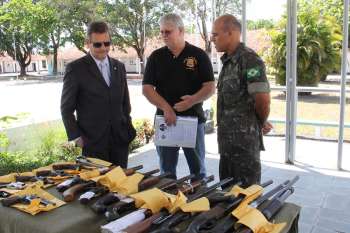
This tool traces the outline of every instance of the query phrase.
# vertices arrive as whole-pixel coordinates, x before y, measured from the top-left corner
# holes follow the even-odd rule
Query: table
[[[102,225],[107,223],[103,216],[98,216],[87,206],[80,204],[77,200],[49,212],[42,212],[35,216],[30,215],[13,208],[4,207],[0,204],[0,232],[3,233],[81,233],[99,233],[101,224]],[[274,218],[274,223],[287,222],[287,226],[282,233],[298,233],[298,221],[301,208],[294,204],[290,203],[286,203]],[[61,194],[57,192],[55,188],[51,188],[47,191],[62,200]]]

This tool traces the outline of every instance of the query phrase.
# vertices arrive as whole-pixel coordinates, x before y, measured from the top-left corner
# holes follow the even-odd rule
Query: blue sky
[[[249,0],[251,1],[247,1],[247,19],[255,20],[258,19],[272,19],[276,20],[280,18],[280,17],[283,13],[285,9],[284,7],[287,3],[287,0]]]

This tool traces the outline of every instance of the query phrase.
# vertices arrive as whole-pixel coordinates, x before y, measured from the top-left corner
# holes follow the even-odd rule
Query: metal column
[[[340,113],[339,128],[338,149],[338,153],[337,168],[342,171],[342,159],[343,151],[344,129],[345,114],[346,94],[346,84],[347,66],[347,62],[348,40],[348,28],[349,22],[348,24],[349,16],[349,0],[344,0],[343,24],[343,34],[342,51],[342,55],[341,78],[341,82],[340,105]]]
[[[246,30],[247,26],[246,19],[246,0],[242,0],[242,23],[241,21],[242,25],[242,42],[245,43],[246,43]]]
[[[286,85],[287,89],[286,102],[286,135],[285,158],[285,162],[292,164],[294,163],[295,153],[296,137],[297,97],[296,87],[297,79],[297,0],[287,0],[287,12],[288,16],[287,25],[287,34],[286,45],[287,49],[286,60]]]

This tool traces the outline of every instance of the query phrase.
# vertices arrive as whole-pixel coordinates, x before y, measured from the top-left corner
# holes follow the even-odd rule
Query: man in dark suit
[[[136,134],[130,115],[131,109],[129,95],[126,78],[126,73],[125,66],[120,62],[107,56],[111,45],[111,40],[107,24],[103,22],[94,22],[90,24],[87,32],[88,40],[89,54],[67,65],[63,83],[63,87],[61,101],[61,112],[63,121],[68,137],[68,141],[74,141],[77,146],[82,147],[83,155],[95,157],[108,161],[116,165],[126,168],[128,159],[128,148],[129,144],[134,138]]]

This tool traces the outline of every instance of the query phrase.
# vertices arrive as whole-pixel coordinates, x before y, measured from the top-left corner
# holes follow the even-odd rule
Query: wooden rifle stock
[[[130,175],[134,174],[137,170],[139,170],[143,168],[143,165],[138,165],[140,166],[137,166],[125,169],[124,170],[125,175],[129,176]]]
[[[35,176],[24,176],[16,175],[15,178],[16,182],[34,182],[38,180]]]
[[[101,213],[99,214],[106,212],[107,208],[107,206],[113,204],[111,203],[119,202],[121,197],[124,195],[112,194],[112,196],[116,196],[119,198],[113,198],[107,202],[109,203],[103,204],[103,200],[102,202],[97,201],[92,207],[92,209],[97,213]],[[159,182],[161,178],[166,176],[168,175],[166,172],[165,174],[155,177],[146,178],[139,183],[139,191],[141,191],[150,187]],[[145,173],[147,177],[147,174],[153,174],[159,172],[159,169],[156,169]],[[128,204],[126,207],[129,206]]]
[[[77,164],[66,164],[62,163],[64,164],[53,164],[52,166],[53,170],[75,170],[79,168],[79,165]]]
[[[143,221],[138,223],[136,223],[122,230],[123,233],[144,233],[149,232],[149,229],[152,223],[157,219],[161,217],[163,213],[161,211],[160,213],[154,214],[151,216],[147,218]]]
[[[70,179],[64,181],[58,185],[57,185],[56,189],[60,192],[63,192],[72,187],[76,185],[77,184],[86,183],[86,181],[80,178],[79,175],[77,175]],[[109,167],[106,167],[98,168],[99,175],[103,175],[110,171],[110,170],[114,168],[113,166]],[[68,199],[68,201],[70,197],[71,198],[70,196]]]
[[[271,220],[271,219],[282,207],[286,199],[294,192],[294,188],[292,186],[299,178],[299,176],[295,176],[292,180],[279,191],[271,200],[268,204],[268,205],[264,207],[260,207],[259,209],[266,218],[267,220]],[[242,225],[241,226],[237,231],[239,233],[250,233],[254,232],[249,229],[249,228]]]
[[[69,176],[71,175],[67,174],[62,170],[39,170],[41,171],[36,171],[36,176],[41,177],[45,177],[52,176],[50,177],[61,176]]]
[[[41,180],[39,181],[43,181],[44,184],[54,184],[54,182],[50,179],[48,177],[34,176],[15,176],[16,183],[17,182],[35,182]]]
[[[275,195],[275,196],[279,194],[285,190],[296,182],[296,178],[295,177],[292,181],[288,180],[281,184],[277,186],[265,194],[263,195],[249,205],[252,207],[260,209],[260,206],[269,198]],[[231,215],[225,217],[219,221],[217,223],[209,232],[214,233],[222,233],[229,232],[233,229],[235,222],[236,224],[236,219]],[[248,229],[241,229],[242,231]]]
[[[65,202],[70,202],[74,200],[78,194],[85,190],[87,188],[96,186],[96,183],[93,181],[87,181],[89,182],[77,184],[67,189],[63,192],[63,197]]]
[[[161,233],[163,233],[168,232],[171,226],[176,225],[184,220],[190,216],[190,213],[186,213],[179,211],[174,214],[170,214],[162,212],[161,211],[161,216],[157,218],[157,219],[150,223],[145,220],[144,223],[145,223],[149,224],[146,227],[148,231],[155,230],[154,232]],[[199,198],[203,197],[208,194],[215,190],[217,188],[229,183],[234,179],[231,178],[227,178],[223,180],[210,186],[203,189],[196,193],[189,196],[188,201],[189,202],[193,201]]]
[[[108,221],[111,221],[116,219],[119,218],[120,214],[124,213],[124,212],[132,210],[136,210],[135,201],[131,198],[127,198],[123,200],[122,200],[108,208],[106,212],[105,211],[105,215]],[[202,180],[198,180],[192,183],[192,185],[189,184],[184,188],[178,190],[181,191],[185,194],[192,192],[202,185],[212,181],[213,179],[214,181],[214,176],[210,176],[210,177],[205,178]],[[187,176],[189,177],[185,177],[181,180],[191,177],[192,176]]]
[[[172,174],[170,173],[166,173],[162,174],[158,176],[147,178],[141,181],[138,186],[139,191],[142,191],[147,189],[157,184],[161,179],[170,175]]]
[[[222,199],[225,201],[220,202],[214,207],[208,211],[198,214],[186,229],[185,233],[199,233],[205,226],[205,229],[209,229],[214,227],[214,225],[218,220],[227,215],[231,212],[244,200],[245,196],[244,195],[240,195],[236,197],[232,197],[228,196],[229,198],[230,199]],[[272,183],[272,179],[260,185],[263,187],[266,187]],[[214,197],[214,202],[218,202],[215,199]]]
[[[150,176],[159,172],[161,171],[159,169],[155,169],[144,173],[139,173],[145,176],[144,177],[143,179],[150,177]]]
[[[77,184],[84,182],[84,180],[83,180],[78,176],[74,176],[73,178],[66,180],[56,186],[56,188],[59,192],[63,192],[69,188]]]

